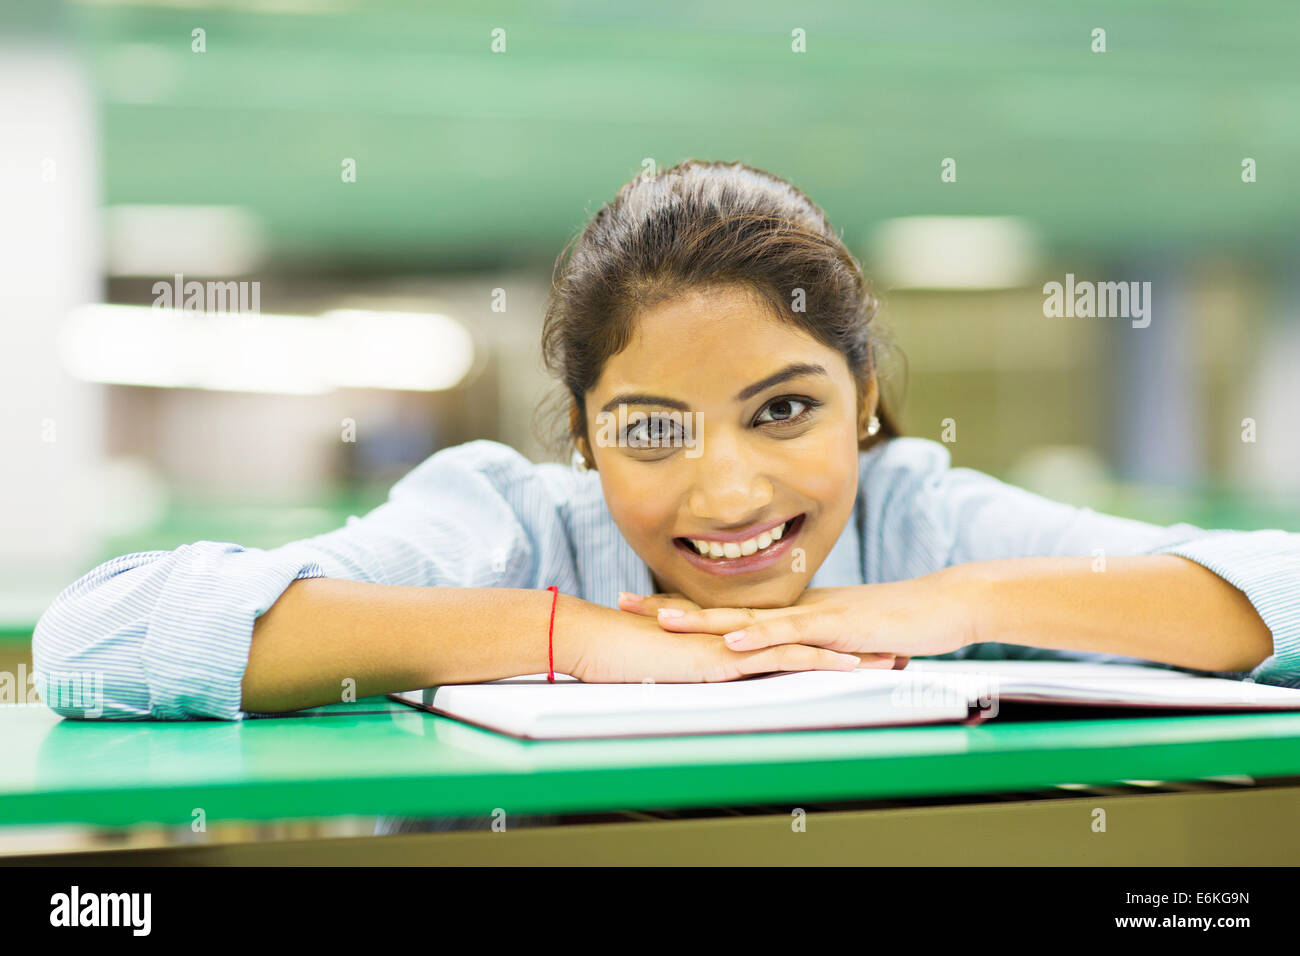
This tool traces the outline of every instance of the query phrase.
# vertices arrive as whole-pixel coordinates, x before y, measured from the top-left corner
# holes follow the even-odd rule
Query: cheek
[[[806,498],[816,501],[823,512],[836,512],[842,504],[845,498],[852,498],[856,490],[856,470],[851,462],[846,464],[821,457],[822,466],[815,472],[804,475],[797,486],[801,495]]]
[[[629,540],[649,540],[663,537],[662,530],[670,519],[665,507],[664,490],[661,483],[644,474],[638,476],[626,470],[615,467],[601,470],[602,489],[611,515],[622,532]]]
[[[817,501],[824,511],[832,513],[851,508],[858,488],[858,451],[852,430],[838,431],[832,435],[828,434],[826,439],[809,448],[801,450],[800,463],[817,462],[816,468],[802,468],[791,479],[791,485],[805,498]]]

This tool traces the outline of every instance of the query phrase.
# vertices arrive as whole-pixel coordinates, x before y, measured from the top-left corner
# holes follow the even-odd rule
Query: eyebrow
[[[767,389],[790,379],[803,376],[828,375],[827,371],[822,365],[807,363],[793,363],[742,390],[732,399],[737,402],[743,402]],[[666,397],[642,393],[624,393],[613,398],[602,407],[601,412],[609,412],[621,404],[632,405],[655,405],[685,411],[690,411],[689,405],[679,400]]]

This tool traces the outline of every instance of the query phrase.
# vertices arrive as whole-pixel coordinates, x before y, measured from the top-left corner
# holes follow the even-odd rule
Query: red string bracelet
[[[549,586],[545,589],[553,593],[553,598],[548,635],[548,682],[555,683],[554,666],[553,641],[553,629],[556,604],[558,600],[558,586]]]

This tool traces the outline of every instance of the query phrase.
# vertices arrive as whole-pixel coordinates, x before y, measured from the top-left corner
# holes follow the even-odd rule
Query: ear
[[[570,404],[570,435],[574,437],[574,443],[586,466],[589,470],[596,471],[596,466],[586,434],[574,435],[581,424],[581,414],[576,402]]]

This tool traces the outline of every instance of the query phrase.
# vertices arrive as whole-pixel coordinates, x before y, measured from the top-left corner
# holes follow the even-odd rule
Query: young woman
[[[691,161],[624,185],[560,258],[542,336],[544,357],[565,386],[569,431],[583,467],[533,463],[498,442],[476,441],[437,452],[395,485],[387,503],[333,532],[266,551],[211,541],[116,558],[89,572],[57,597],[35,628],[33,656],[42,679],[89,672],[104,675],[103,718],[233,718],[337,702],[347,686],[361,696],[446,683],[476,682],[546,670],[554,585],[554,668],[589,682],[715,682],[779,670],[902,667],[911,656],[1060,657],[1134,661],[1289,685],[1300,684],[1300,536],[1281,531],[1207,532],[1186,524],[1159,527],[1055,503],[951,463],[943,444],[899,436],[879,401],[872,299],[860,269],[818,207],[793,185],[745,165]]]

